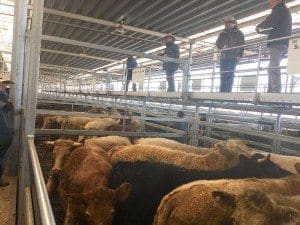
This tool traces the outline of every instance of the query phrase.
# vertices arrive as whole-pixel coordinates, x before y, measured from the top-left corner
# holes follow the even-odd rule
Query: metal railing
[[[29,216],[25,221],[35,221],[35,225],[56,225],[55,221],[48,195],[45,184],[37,153],[34,142],[34,135],[28,135],[28,153],[29,153],[28,157],[29,159],[31,184],[30,186],[33,194],[30,196],[32,197],[33,211],[34,218],[31,218],[30,214],[26,214]],[[25,204],[26,206],[26,201]],[[27,224],[30,225],[32,224]]]
[[[251,69],[241,69],[237,68],[234,72],[238,75],[234,77],[238,80],[238,86],[236,83],[233,90],[239,92],[244,88],[250,92],[266,92],[266,82],[267,74],[265,71],[267,68],[261,64],[269,60],[265,55],[267,54],[266,44],[271,42],[288,39],[290,40],[295,39],[300,37],[299,33],[296,34],[288,37],[284,37],[271,40],[258,40],[258,42],[252,42],[244,45],[228,48],[221,50],[214,48],[209,49],[202,54],[198,55],[192,54],[193,58],[195,56],[195,61],[191,66],[191,70],[192,74],[187,78],[190,82],[197,79],[202,79],[201,70],[210,70],[203,78],[206,84],[201,87],[198,91],[218,92],[219,87],[218,80],[220,79],[219,60],[214,56],[224,51],[232,50],[243,47],[254,53],[244,57],[242,61],[238,65],[250,63],[253,64]],[[165,78],[164,71],[151,66],[147,66],[146,77],[143,84],[139,85],[143,91],[159,91],[159,87],[152,88],[152,84],[156,83],[156,87],[160,82],[165,82]],[[282,80],[282,87],[284,92],[289,93],[295,92],[294,89],[293,79],[288,79],[287,74]],[[78,90],[85,91],[95,91],[97,86],[94,82],[83,84],[81,88],[68,86],[66,91],[70,91],[70,87],[74,91]],[[175,76],[175,80],[177,83],[177,90],[184,90],[184,73],[180,69]],[[123,86],[124,80],[113,80],[109,87],[109,91],[119,91],[123,90]],[[246,73],[253,78],[253,83],[251,83],[251,87],[243,87],[240,80],[246,77],[242,73]],[[51,85],[47,85],[41,88],[43,92],[55,89],[62,91],[60,86],[55,87],[55,82]],[[192,86],[190,85],[187,87],[190,92],[192,90]],[[103,83],[105,90],[108,87],[106,83]],[[116,71],[121,74],[124,74],[124,71]],[[209,64],[208,68],[206,64]]]

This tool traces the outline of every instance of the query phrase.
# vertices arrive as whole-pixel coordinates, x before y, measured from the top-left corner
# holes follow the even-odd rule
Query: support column
[[[17,175],[18,159],[18,155],[20,144],[21,113],[22,111],[22,90],[23,86],[24,66],[25,44],[25,38],[27,19],[27,0],[20,0],[15,2],[14,15],[14,26],[13,35],[12,54],[11,75],[11,79],[15,84],[11,88],[10,96],[13,102],[14,108],[14,134],[13,141],[10,154],[9,155],[9,159],[7,163],[9,175]]]
[[[25,187],[29,185],[30,181],[29,180],[28,149],[27,135],[34,135],[35,131],[35,118],[36,114],[37,94],[38,81],[39,73],[42,30],[44,0],[32,0],[32,22],[27,34],[25,66],[24,86],[23,93],[23,101],[25,108],[23,113],[24,121],[24,128],[22,131],[22,153],[20,150],[20,161],[19,172],[18,193],[17,218],[17,225],[24,225],[24,193]]]

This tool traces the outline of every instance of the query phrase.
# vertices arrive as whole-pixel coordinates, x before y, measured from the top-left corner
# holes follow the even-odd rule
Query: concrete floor
[[[14,225],[15,223],[15,219],[16,213],[15,215],[16,201],[16,188],[17,178],[15,177],[6,177],[6,178],[10,183],[10,185],[6,187],[2,188],[0,188],[0,225]]]

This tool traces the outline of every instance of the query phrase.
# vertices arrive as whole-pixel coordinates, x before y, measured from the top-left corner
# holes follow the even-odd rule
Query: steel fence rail
[[[37,202],[37,208],[34,207],[34,210],[38,210],[39,211],[38,215],[40,216],[40,220],[41,224],[39,225],[56,225],[54,218],[54,217],[49,199],[44,180],[37,153],[34,142],[34,136],[32,135],[28,135],[28,142],[29,148],[28,148],[31,168],[32,172],[31,174],[34,182],[33,184],[35,188],[36,192]]]

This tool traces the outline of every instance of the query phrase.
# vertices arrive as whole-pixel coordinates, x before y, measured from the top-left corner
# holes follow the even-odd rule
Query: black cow
[[[204,171],[190,170],[177,167],[173,165],[141,161],[133,162],[119,162],[114,165],[111,173],[110,182],[110,187],[114,189],[124,182],[129,182],[132,186],[132,195],[121,205],[117,206],[115,216],[114,225],[152,225],[154,216],[161,200],[164,196],[177,187],[195,180],[208,179],[214,179],[229,178],[233,179],[254,177],[259,178],[279,178],[291,175],[291,173],[279,167],[268,159],[259,161],[256,154],[255,159],[249,159],[242,155],[240,157],[240,164],[233,168],[223,171]]]

